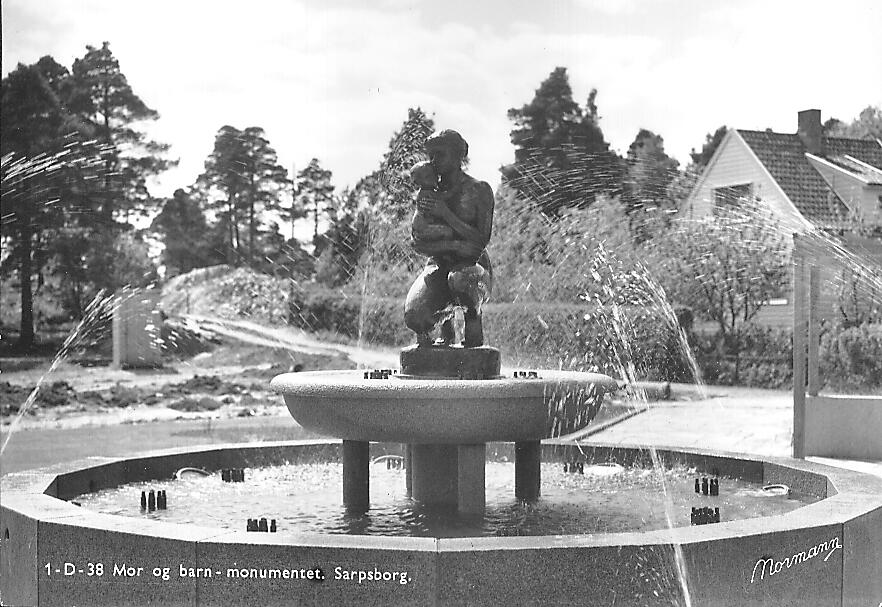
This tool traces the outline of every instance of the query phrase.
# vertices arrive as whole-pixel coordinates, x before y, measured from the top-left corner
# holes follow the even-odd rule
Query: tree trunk
[[[228,208],[228,223],[227,227],[228,239],[228,245],[226,254],[227,262],[231,265],[235,265],[235,239],[233,223],[235,218],[233,195],[231,193],[227,200]]]
[[[23,216],[20,230],[21,244],[19,264],[19,273],[21,289],[21,307],[20,332],[16,347],[22,350],[26,350],[32,347],[35,341],[33,314],[33,294],[31,281],[33,272],[32,255],[33,255],[32,246],[33,230],[30,217]]]
[[[314,236],[313,243],[317,243],[318,234],[319,214],[320,211],[319,206],[319,202],[318,197],[315,198],[314,221]]]
[[[253,199],[252,199],[249,206],[249,253],[248,251],[249,264],[253,263],[254,255],[255,226],[255,209]]]

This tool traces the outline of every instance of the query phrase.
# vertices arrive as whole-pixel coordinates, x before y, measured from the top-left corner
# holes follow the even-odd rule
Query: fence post
[[[793,279],[793,398],[794,402],[793,411],[792,454],[793,458],[805,458],[805,409],[806,349],[806,313],[805,256],[798,236],[794,234],[793,262],[794,266]]]

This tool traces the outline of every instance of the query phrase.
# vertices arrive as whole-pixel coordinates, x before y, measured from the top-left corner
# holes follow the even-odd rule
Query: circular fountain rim
[[[167,523],[90,512],[46,494],[71,495],[101,488],[88,486],[97,477],[111,485],[172,475],[183,463],[219,468],[238,464],[259,465],[261,456],[281,462],[285,453],[311,448],[320,453],[339,448],[339,441],[319,440],[237,445],[215,445],[202,451],[172,450],[125,458],[91,458],[80,463],[3,476],[0,518],[11,535],[0,554],[4,597],[20,604],[59,604],[76,598],[94,604],[96,586],[93,578],[48,578],[44,563],[72,557],[155,567],[161,558],[175,566],[262,567],[287,563],[325,567],[330,581],[343,566],[349,569],[404,571],[410,578],[408,585],[364,586],[343,582],[270,585],[261,579],[191,580],[172,586],[147,580],[109,579],[101,587],[101,604],[114,605],[155,596],[160,600],[174,587],[194,598],[193,604],[230,604],[255,605],[317,599],[333,604],[354,602],[391,605],[475,602],[561,602],[570,601],[605,602],[611,596],[647,596],[656,577],[620,576],[623,566],[630,572],[633,564],[659,562],[660,571],[670,571],[672,557],[685,564],[688,581],[678,584],[703,604],[742,592],[762,605],[781,605],[791,596],[823,598],[833,604],[846,597],[878,595],[873,552],[882,540],[877,529],[882,512],[882,478],[797,460],[684,450],[659,450],[664,462],[667,453],[687,457],[707,468],[752,470],[765,480],[798,486],[801,479],[829,497],[784,515],[654,531],[591,535],[458,538],[425,538],[245,532]],[[772,559],[812,554],[833,549],[800,569],[817,572],[808,576],[781,575],[753,585],[754,577],[784,565]],[[603,451],[647,455],[639,446],[589,445],[547,440],[548,449],[592,449],[599,460]]]
[[[577,535],[448,538],[425,538],[304,533],[279,533],[269,536],[239,531],[138,519],[87,511],[67,501],[84,492],[165,476],[157,474],[149,478],[121,478],[128,472],[148,472],[153,464],[168,477],[187,460],[203,466],[215,456],[220,456],[221,466],[269,451],[283,452],[305,448],[338,446],[342,441],[329,439],[235,443],[147,452],[123,458],[94,457],[67,464],[9,474],[2,477],[4,501],[1,507],[43,521],[74,527],[96,528],[134,536],[144,535],[146,529],[154,537],[172,539],[204,534],[202,541],[217,540],[234,543],[338,547],[397,548],[406,550],[529,549],[570,546],[574,547],[686,543],[709,540],[719,540],[845,522],[882,508],[882,479],[872,475],[790,458],[707,451],[694,449],[660,447],[656,449],[662,458],[683,456],[692,462],[705,461],[708,469],[713,465],[760,466],[764,481],[779,482],[786,478],[791,486],[798,486],[809,476],[816,483],[823,482],[827,493],[821,500],[785,514],[706,525],[637,532]],[[543,440],[543,445],[593,450],[630,457],[645,453],[645,445],[582,444],[564,439]],[[102,472],[114,481],[95,488],[87,478],[90,471]],[[126,527],[137,527],[137,531],[126,531]]]
[[[418,444],[478,444],[499,441],[538,441],[548,436],[549,408],[569,396],[601,400],[605,392],[618,389],[618,383],[610,377],[595,373],[571,371],[540,371],[537,377],[508,377],[484,380],[443,378],[421,379],[404,379],[388,374],[372,380],[364,370],[332,370],[278,375],[270,383],[271,389],[282,395],[293,418],[303,427],[321,435],[365,442],[372,441]]]

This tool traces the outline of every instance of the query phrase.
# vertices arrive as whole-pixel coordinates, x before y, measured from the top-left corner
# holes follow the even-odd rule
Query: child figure
[[[425,214],[417,208],[412,219],[412,238],[417,241],[427,241],[448,240],[455,238],[455,232],[447,223],[440,219]],[[430,191],[436,194],[440,194],[446,201],[451,197],[451,193],[437,191],[439,179],[430,162],[420,162],[411,169],[411,180],[421,188],[418,197]]]

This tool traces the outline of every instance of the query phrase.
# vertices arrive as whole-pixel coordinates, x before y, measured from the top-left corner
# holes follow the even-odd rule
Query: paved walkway
[[[617,443],[717,450],[758,455],[789,456],[791,452],[792,420],[792,393],[788,391],[708,386],[707,397],[694,400],[675,400],[650,403],[648,410],[594,434],[583,442],[591,444],[602,443]],[[869,462],[810,457],[810,461],[857,470],[882,476],[882,462]],[[683,398],[684,391],[694,393],[694,387],[674,385],[674,398]]]

